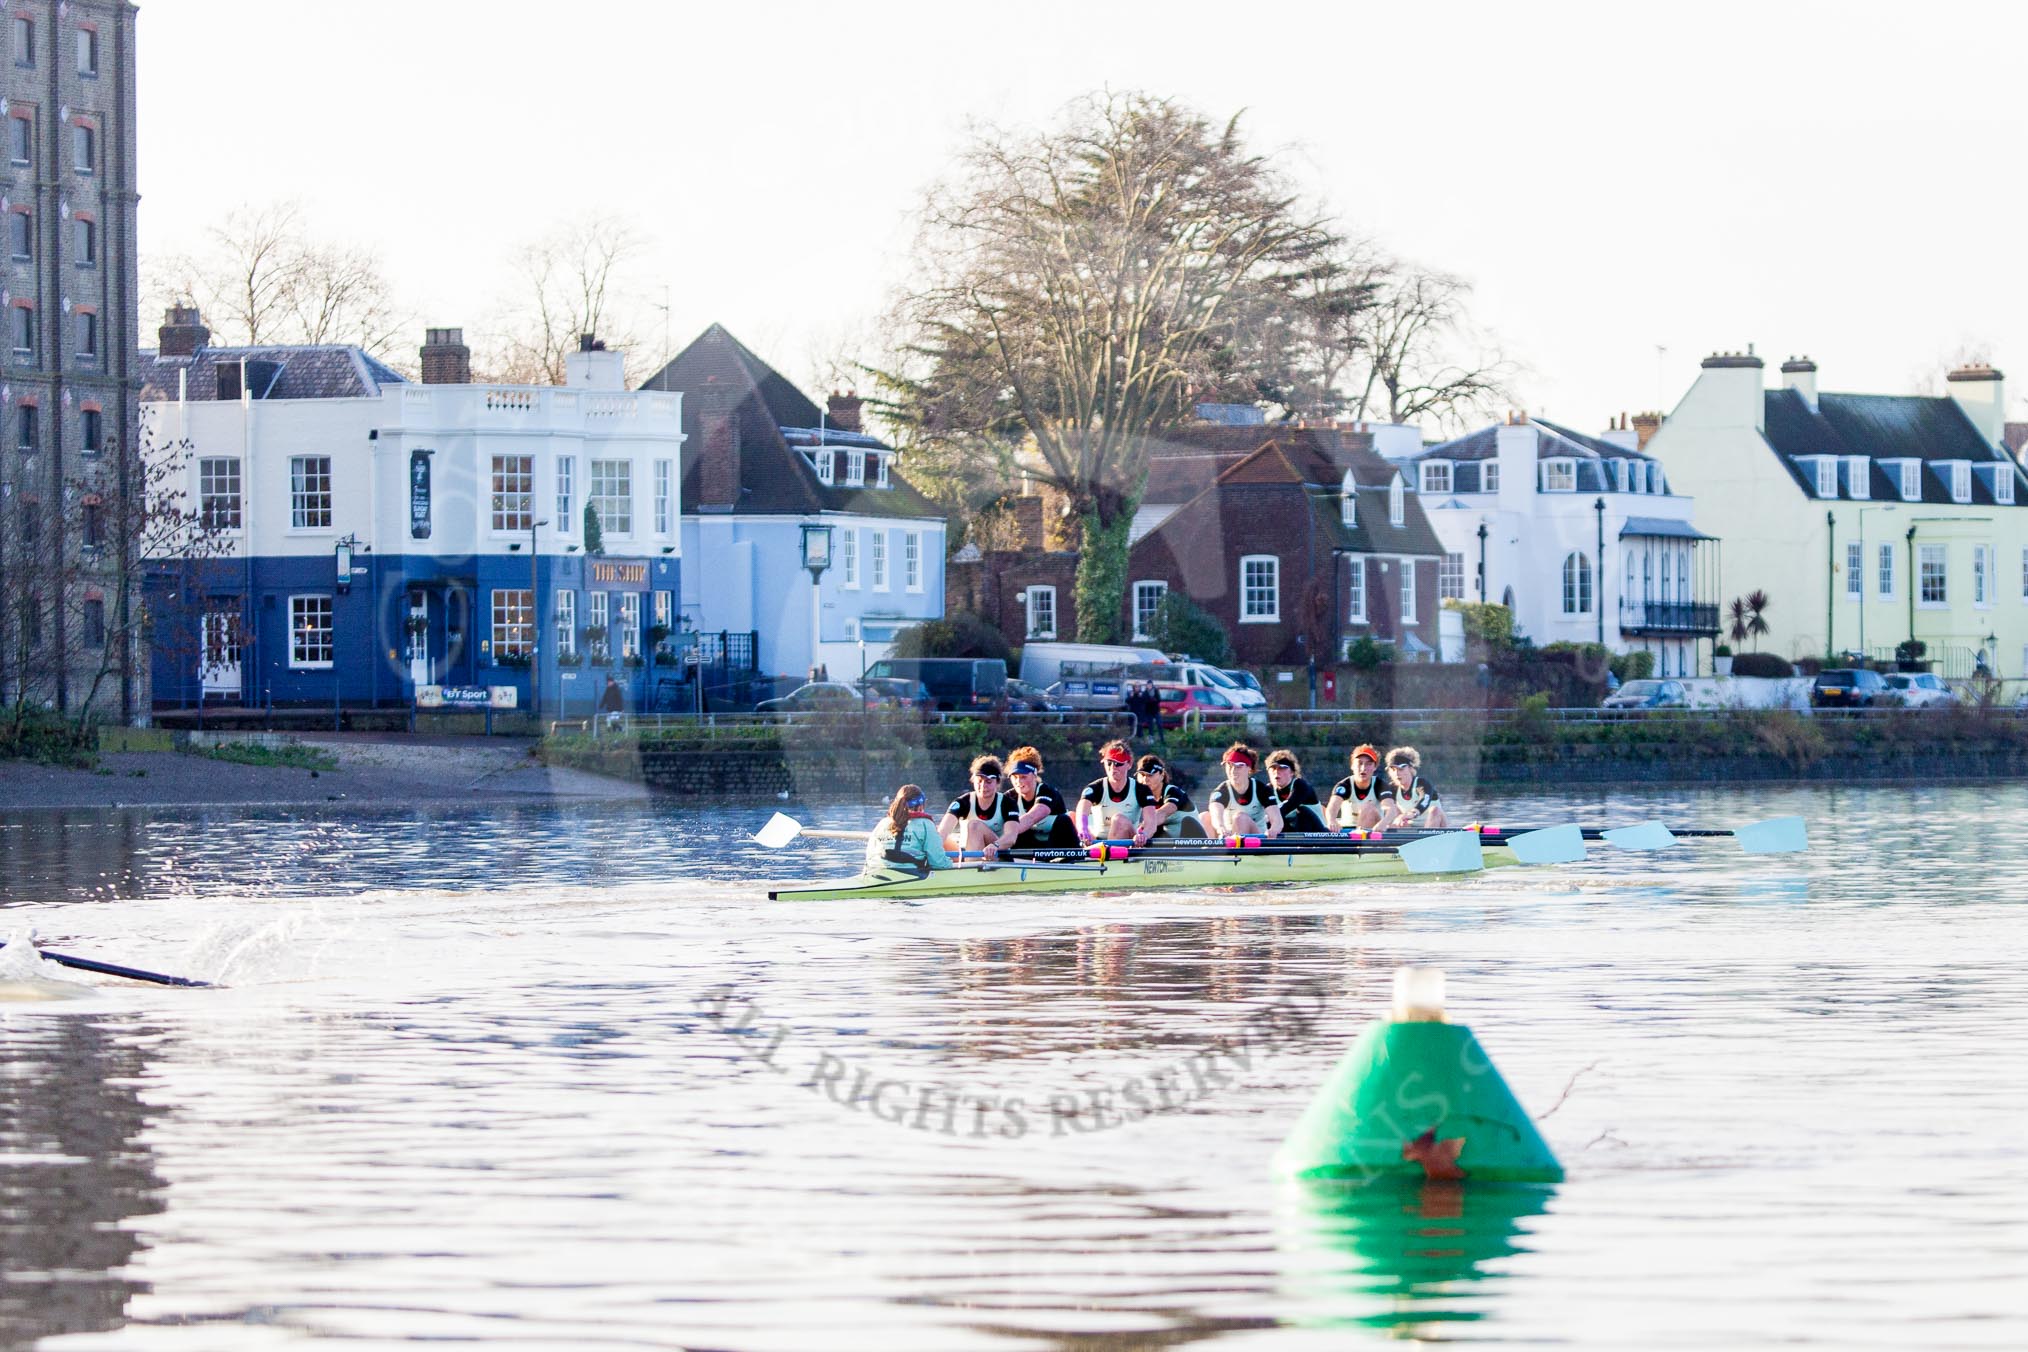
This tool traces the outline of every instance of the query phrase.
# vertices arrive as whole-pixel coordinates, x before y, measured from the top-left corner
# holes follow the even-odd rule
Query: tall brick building
[[[0,696],[29,698],[68,712],[89,697],[105,716],[128,720],[147,707],[144,675],[120,624],[132,600],[115,580],[128,553],[115,528],[118,490],[133,483],[137,445],[137,295],[134,5],[121,0],[19,0],[5,10],[6,154],[0,175],[0,213],[6,227],[0,423]],[[93,677],[110,667],[111,673],[93,694]]]

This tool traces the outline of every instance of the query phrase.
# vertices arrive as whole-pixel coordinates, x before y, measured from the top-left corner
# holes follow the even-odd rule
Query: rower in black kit
[[[1266,758],[1267,794],[1280,811],[1283,833],[1322,833],[1327,830],[1320,811],[1320,801],[1314,790],[1301,775],[1300,763],[1294,753],[1286,749],[1278,749]]]

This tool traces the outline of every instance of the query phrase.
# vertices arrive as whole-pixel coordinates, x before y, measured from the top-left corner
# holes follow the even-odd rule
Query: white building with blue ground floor
[[[151,454],[177,461],[187,499],[212,543],[196,557],[150,559],[143,593],[150,612],[155,707],[392,707],[480,688],[552,715],[589,712],[612,675],[632,708],[649,706],[682,669],[675,656],[682,577],[682,394],[624,389],[618,352],[574,353],[565,387],[473,385],[459,330],[433,330],[423,351],[425,383],[411,383],[354,347],[213,348],[200,324],[164,327],[160,349],[142,353],[142,418]]]

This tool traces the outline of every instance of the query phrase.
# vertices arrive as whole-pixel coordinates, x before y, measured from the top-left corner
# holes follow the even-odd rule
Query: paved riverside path
[[[186,752],[120,752],[101,754],[96,769],[80,770],[0,760],[0,810],[124,806],[180,806],[271,804],[325,805],[333,808],[438,805],[470,801],[626,800],[647,798],[644,786],[578,770],[541,765],[533,758],[531,738],[423,737],[374,733],[299,734],[292,740],[332,752],[338,768],[324,771],[238,764]]]

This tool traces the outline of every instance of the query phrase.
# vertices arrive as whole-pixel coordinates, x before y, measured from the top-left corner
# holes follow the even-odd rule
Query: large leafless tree
[[[1148,440],[1187,415],[1192,401],[1264,378],[1244,356],[1272,344],[1269,329],[1334,267],[1331,228],[1305,208],[1272,163],[1248,149],[1236,118],[1220,124],[1171,99],[1140,93],[1109,93],[1082,98],[1050,131],[977,130],[950,179],[932,190],[923,211],[917,252],[922,274],[897,307],[898,356],[881,375],[882,408],[911,452],[971,459],[985,442],[1023,450],[1084,522],[1077,606],[1080,636],[1112,637],[1120,624],[1127,526],[1145,475]]]
[[[1397,260],[1375,258],[1363,274],[1362,303],[1325,330],[1323,357],[1333,365],[1329,384],[1342,398],[1342,409],[1354,418],[1409,423],[1426,420],[1452,426],[1486,412],[1506,398],[1517,367],[1472,327],[1467,308],[1472,287],[1459,277]]]
[[[227,345],[355,343],[377,357],[391,357],[410,323],[371,250],[323,237],[308,223],[298,202],[239,205],[207,230],[198,248],[148,261],[148,291],[158,303],[196,302],[219,343]]]
[[[563,384],[566,356],[577,349],[581,335],[594,335],[609,347],[627,352],[629,384],[640,373],[636,316],[628,302],[633,292],[632,275],[642,250],[641,238],[626,222],[607,215],[589,215],[558,226],[521,249],[515,259],[516,293],[509,312],[498,322],[490,354],[481,357],[492,378],[513,384]]]

